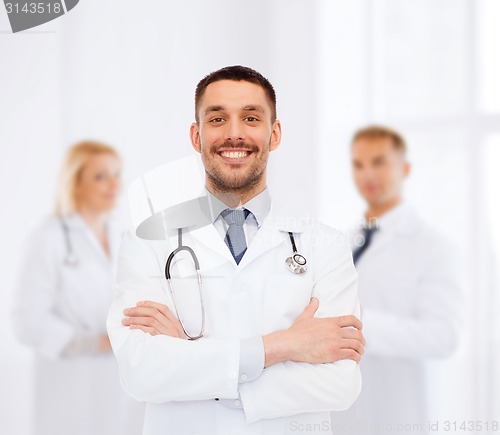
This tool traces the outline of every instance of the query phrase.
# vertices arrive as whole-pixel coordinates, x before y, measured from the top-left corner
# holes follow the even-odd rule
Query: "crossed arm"
[[[335,317],[319,318],[314,317],[319,305],[318,299],[313,297],[310,303],[297,318],[293,324],[287,329],[276,331],[263,336],[265,355],[265,368],[282,361],[290,361],[310,363],[327,363],[345,359],[350,359],[358,363],[363,355],[365,342],[362,332],[362,322],[353,315]],[[135,307],[125,308],[122,324],[132,329],[138,329],[151,335],[164,335],[181,339],[187,339],[180,323],[167,306],[153,301],[140,301]]]
[[[358,363],[365,348],[361,322],[353,315],[359,312],[356,285],[356,276],[348,250],[336,251],[335,257],[325,256],[314,261],[323,263],[325,274],[316,280],[310,303],[288,328],[272,332],[261,337],[265,370],[261,371],[257,377],[240,383],[237,374],[242,362],[243,339],[211,337],[195,341],[187,340],[179,322],[167,306],[156,301],[164,301],[163,291],[153,280],[145,281],[144,277],[157,274],[151,252],[135,239],[124,240],[120,254],[117,277],[117,294],[108,319],[108,329],[120,369],[123,387],[136,399],[156,403],[175,401],[241,398],[247,423],[262,419],[281,417],[302,413],[346,409],[358,395],[361,385]],[[137,301],[144,297],[144,285],[149,282],[147,300]]]

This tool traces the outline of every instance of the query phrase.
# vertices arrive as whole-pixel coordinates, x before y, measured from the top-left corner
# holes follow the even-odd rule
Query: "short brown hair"
[[[370,125],[372,126],[365,127],[356,131],[352,138],[351,145],[353,145],[357,140],[362,139],[382,139],[386,138],[391,140],[393,144],[395,149],[399,151],[405,156],[407,152],[407,147],[406,142],[404,138],[401,134],[394,130],[388,127],[380,125]]]
[[[272,108],[271,119],[273,123],[277,119],[276,101],[276,96],[275,91],[271,83],[262,74],[251,68],[239,65],[223,67],[222,68],[207,75],[197,85],[195,93],[195,118],[198,123],[199,120],[198,115],[199,103],[208,85],[214,82],[224,80],[245,81],[259,85],[263,88],[270,103]]]

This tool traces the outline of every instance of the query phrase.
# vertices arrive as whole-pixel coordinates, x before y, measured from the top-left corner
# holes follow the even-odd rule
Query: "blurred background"
[[[0,433],[5,434],[28,434],[32,352],[15,340],[9,316],[21,243],[28,229],[52,211],[57,177],[64,150],[79,139],[98,139],[116,147],[125,159],[125,185],[144,172],[164,162],[192,155],[188,133],[193,117],[194,88],[201,77],[224,65],[241,64],[253,67],[269,78],[277,90],[278,110],[284,133],[281,148],[272,155],[269,182],[272,194],[294,208],[304,208],[327,223],[347,230],[364,211],[352,180],[349,150],[351,134],[359,127],[375,122],[392,126],[406,137],[413,169],[404,197],[418,208],[420,213],[456,242],[462,252],[467,311],[467,334],[455,357],[435,364],[437,375],[429,380],[433,387],[432,418],[462,421],[500,419],[500,346],[498,280],[500,244],[499,216],[500,152],[500,3],[496,0],[324,0],[256,0],[252,2],[191,0],[183,2],[112,0],[82,0],[70,13],[52,22],[18,34],[11,34],[6,12],[0,6],[0,293]],[[126,194],[120,211],[127,220]]]

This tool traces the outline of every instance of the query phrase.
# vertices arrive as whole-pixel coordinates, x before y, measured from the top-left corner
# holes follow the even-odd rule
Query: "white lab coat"
[[[427,427],[428,371],[430,365],[426,361],[449,356],[458,346],[463,312],[463,300],[460,285],[460,273],[456,247],[425,223],[410,205],[402,203],[380,218],[380,228],[373,235],[371,243],[356,264],[359,276],[359,293],[362,310],[363,331],[367,342],[364,356],[360,365],[363,376],[363,390],[353,407],[344,413],[333,413],[334,426],[344,429],[335,433],[408,433],[408,428],[397,431],[397,424],[423,424],[424,432]]]
[[[347,241],[341,233],[327,227],[294,218],[273,202],[268,216],[250,244],[238,267],[229,250],[212,224],[184,235],[184,242],[194,249],[199,259],[203,280],[207,322],[207,336],[196,341],[188,341],[162,335],[152,336],[139,330],[132,330],[121,324],[124,308],[134,306],[139,300],[152,300],[166,304],[174,311],[164,276],[165,262],[178,240],[146,241],[131,235],[126,236],[120,249],[117,274],[116,296],[108,318],[108,330],[120,369],[124,388],[136,399],[147,401],[144,435],[222,435],[323,433],[330,423],[329,410],[348,408],[358,395],[361,387],[359,365],[349,359],[327,364],[307,364],[288,361],[269,366],[256,380],[239,383],[239,339],[258,336],[289,327],[314,295],[320,299],[317,317],[359,314],[356,275]],[[285,267],[285,259],[291,255],[292,249],[287,231],[294,231],[298,251],[308,259],[308,271],[302,275],[293,274]],[[190,330],[196,332],[200,322],[200,312],[196,303],[192,303],[180,313]]]
[[[48,218],[28,236],[19,274],[18,286],[13,314],[14,329],[21,341],[35,350],[35,372],[33,433],[39,435],[98,435],[123,434],[138,435],[141,431],[143,416],[143,404],[135,404],[121,391],[118,372],[113,354],[85,354],[68,357],[62,356],[63,351],[77,333],[106,334],[105,320],[111,303],[115,255],[122,234],[112,220],[109,224],[110,250],[113,254],[111,259],[107,256],[91,231],[77,214],[67,219],[71,244],[78,263],[76,267],[64,264],[67,252],[61,221],[54,217]]]

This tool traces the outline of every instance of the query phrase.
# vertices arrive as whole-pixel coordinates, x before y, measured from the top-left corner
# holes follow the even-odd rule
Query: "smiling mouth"
[[[236,151],[223,151],[219,153],[222,157],[229,159],[239,159],[244,158],[251,154],[252,152],[253,151],[242,150],[238,150]]]

